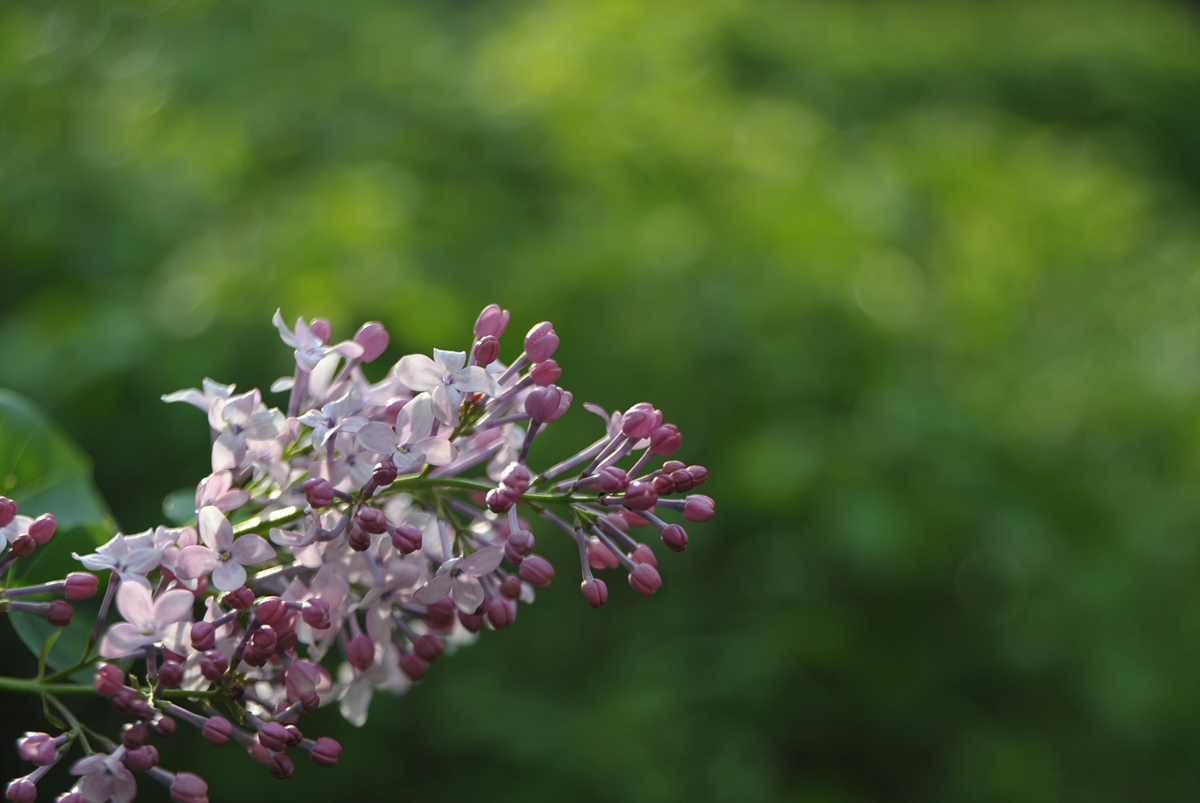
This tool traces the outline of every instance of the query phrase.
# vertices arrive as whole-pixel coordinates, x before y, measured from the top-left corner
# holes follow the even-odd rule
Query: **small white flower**
[[[437,574],[414,593],[414,601],[426,604],[433,604],[443,599],[449,594],[459,609],[467,613],[473,613],[483,601],[485,594],[478,578],[487,575],[498,567],[503,557],[503,547],[493,546],[484,548],[464,558],[453,558],[443,563]]]
[[[102,546],[98,547],[95,553],[83,556],[73,553],[74,557],[90,570],[95,571],[111,570],[117,573],[123,581],[137,583],[149,588],[149,582],[144,575],[160,565],[163,554],[163,546],[155,543],[154,531],[147,531],[129,537],[119,533]]]
[[[496,380],[481,366],[466,366],[466,353],[435,350],[433,360],[424,355],[407,355],[396,364],[396,377],[411,390],[431,392],[433,411],[440,421],[450,426],[458,426],[460,409],[462,393],[482,393],[494,397],[501,394]]]
[[[162,641],[170,627],[190,616],[194,599],[192,593],[183,589],[171,589],[153,598],[148,588],[136,583],[123,583],[119,588],[116,597],[117,608],[126,621],[110,627],[100,646],[101,657],[116,658],[138,651],[143,646]]]
[[[175,561],[177,575],[183,580],[193,580],[212,572],[212,583],[219,591],[232,591],[244,585],[247,575],[244,566],[258,564],[275,557],[274,549],[261,537],[253,534],[245,535],[235,540],[232,527],[221,511],[211,505],[200,509],[198,520],[199,536],[206,546],[194,545],[181,550]]]

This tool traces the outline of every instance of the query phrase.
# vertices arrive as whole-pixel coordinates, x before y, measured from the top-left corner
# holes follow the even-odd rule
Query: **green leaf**
[[[62,629],[60,629],[50,635],[43,644],[39,656],[38,672],[37,677],[40,681],[45,675],[45,669],[47,657],[51,649],[62,633]]]

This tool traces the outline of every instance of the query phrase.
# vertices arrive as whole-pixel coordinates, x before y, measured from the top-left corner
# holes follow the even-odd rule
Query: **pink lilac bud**
[[[199,777],[193,774],[185,772],[179,772],[170,786],[170,795],[173,803],[208,803],[207,790],[207,784]]]
[[[688,521],[695,522],[703,522],[712,518],[715,513],[715,503],[710,497],[696,494],[686,497],[684,509],[684,516]]]
[[[572,394],[553,385],[535,388],[528,393],[525,399],[525,411],[533,421],[540,423],[549,423],[558,419],[569,409],[572,399]]]
[[[544,361],[536,363],[529,371],[529,375],[535,384],[541,386],[547,386],[557,381],[562,376],[562,371],[554,359],[548,359]]]
[[[619,560],[617,556],[602,543],[597,541],[588,544],[587,553],[589,566],[594,569],[599,570],[616,568],[619,564]]]
[[[457,617],[464,628],[471,633],[476,633],[482,628],[485,616],[482,614],[468,614],[458,610]]]
[[[202,621],[194,623],[191,629],[190,639],[192,648],[200,652],[204,652],[212,649],[215,644],[215,634],[216,628],[209,622]]]
[[[63,600],[55,600],[49,603],[49,612],[46,620],[54,627],[65,627],[69,626],[72,620],[74,611],[72,606],[67,602]]]
[[[234,729],[232,724],[226,719],[220,716],[214,716],[209,718],[203,727],[202,732],[202,736],[206,741],[215,746],[222,746],[228,743]]]
[[[507,561],[514,566],[518,566],[523,562],[523,557],[521,553],[515,550],[511,543],[505,543],[504,550],[504,556]]]
[[[145,745],[126,752],[124,759],[126,766],[133,771],[143,772],[155,766],[159,763],[159,754],[156,748],[152,745]]]
[[[535,548],[536,540],[533,534],[529,530],[520,529],[510,533],[506,542],[506,557],[510,550],[518,557],[527,554]],[[510,559],[514,564],[521,562],[519,560],[515,562]]]
[[[708,475],[707,467],[696,465],[688,466],[687,470],[692,478],[693,487],[698,487],[706,482]]]
[[[686,464],[677,460],[671,460],[669,461],[665,461],[662,470],[665,474],[671,474],[677,471],[686,469]]]
[[[255,740],[247,749],[248,755],[254,760],[264,765],[268,765],[272,754],[264,747]]]
[[[10,782],[6,788],[5,799],[8,803],[35,803],[37,795],[36,785],[27,778],[19,778]]]
[[[0,495],[0,527],[6,526],[12,522],[18,511],[18,506],[16,502],[9,498]]]
[[[202,676],[211,682],[219,682],[228,668],[228,659],[218,651],[212,650],[203,654],[200,659],[199,665]]]
[[[599,608],[608,602],[608,592],[606,584],[602,580],[596,579],[590,579],[581,582],[581,590],[588,603],[594,608]]]
[[[267,749],[274,752],[280,752],[288,747],[289,735],[285,726],[277,722],[265,722],[257,735],[259,742]]]
[[[39,766],[49,766],[55,762],[58,749],[53,737],[46,733],[40,732],[27,732],[17,740],[18,754],[22,760],[31,762]]]
[[[622,418],[622,433],[628,437],[640,439],[648,438],[661,425],[661,413],[647,403],[639,403],[625,412]]]
[[[519,572],[522,579],[539,588],[545,588],[549,586],[555,575],[554,569],[550,562],[538,555],[530,555],[525,558],[520,567]]]
[[[29,526],[28,533],[38,545],[44,545],[50,541],[56,531],[56,522],[54,517],[51,513],[46,513],[35,519]]]
[[[694,482],[691,474],[685,469],[671,474],[670,477],[673,487],[673,492],[685,492],[692,489]]]
[[[389,334],[381,323],[373,321],[363,324],[354,336],[353,340],[363,348],[363,353],[361,357],[362,362],[367,363],[374,361],[385,351],[389,343]]]
[[[510,576],[501,583],[499,590],[501,595],[505,598],[511,600],[516,600],[520,598],[521,592],[521,581],[516,577]]]
[[[330,616],[330,607],[328,602],[319,598],[312,598],[304,602],[301,611],[303,621],[312,628],[320,630],[328,629],[331,625]]]
[[[436,629],[448,629],[452,627],[455,619],[456,606],[448,595],[445,599],[427,606],[427,620],[430,626]]]
[[[398,471],[393,461],[389,459],[384,461],[375,467],[372,474],[372,480],[378,487],[385,487],[389,486],[397,479]]]
[[[418,638],[413,645],[413,651],[428,663],[434,662],[442,653],[444,649],[442,641],[434,635],[427,634]]]
[[[655,430],[650,437],[650,448],[653,453],[659,455],[670,455],[676,452],[681,444],[681,437],[676,426],[672,424],[666,424]]]
[[[299,700],[307,713],[311,713],[317,710],[320,705],[320,696],[314,691],[307,691],[299,694]]]
[[[549,359],[556,351],[559,345],[559,339],[550,322],[542,322],[534,327],[527,333],[524,344],[524,348],[526,355],[531,362],[538,363]]]
[[[177,726],[175,720],[169,716],[161,715],[153,721],[152,729],[157,736],[164,738],[168,738],[175,734]]]
[[[478,339],[489,336],[497,338],[502,336],[510,320],[510,314],[508,310],[503,310],[496,304],[490,304],[482,310],[475,323],[474,330],[474,336]]]
[[[130,750],[139,747],[148,743],[150,734],[147,726],[142,723],[133,723],[125,726],[122,732],[121,740],[123,745]]]
[[[651,596],[663,586],[660,576],[655,567],[647,563],[638,565],[629,575],[629,582],[632,588],[643,596]]]
[[[286,728],[288,736],[287,741],[287,747],[295,747],[301,744],[304,738],[302,732],[293,724],[289,724]]]
[[[365,506],[357,513],[356,520],[359,527],[366,532],[372,534],[381,534],[387,531],[387,522],[383,511],[373,507]]]
[[[490,601],[488,605],[487,618],[494,628],[502,629],[512,625],[515,619],[517,607],[515,601],[501,598],[497,598]]]
[[[485,366],[489,365],[498,358],[500,351],[500,343],[495,337],[489,335],[480,339],[474,344],[473,355],[474,360],[477,365]]]
[[[94,684],[94,688],[99,695],[107,697],[114,695],[124,688],[124,673],[119,667],[109,664],[100,664],[97,668]]]
[[[597,475],[601,489],[606,493],[617,493],[625,489],[629,483],[627,472],[620,468],[615,466],[609,466],[601,470]]]
[[[391,535],[392,545],[402,554],[410,554],[422,548],[422,532],[414,526],[405,524],[394,528]]]
[[[370,535],[356,525],[352,525],[347,537],[347,544],[356,552],[364,552],[371,548],[371,539]]]
[[[269,625],[263,625],[256,630],[251,638],[251,642],[256,650],[261,653],[269,655],[274,653],[278,642],[278,638],[275,629]]]
[[[632,527],[646,527],[650,526],[649,520],[643,517],[633,510],[626,509],[620,512],[620,519],[623,524],[626,531]],[[649,512],[654,512],[652,507]]]
[[[86,803],[86,802],[81,792],[75,791],[69,791],[61,794],[55,798],[55,803]]]
[[[651,482],[652,487],[659,496],[666,496],[675,492],[674,484],[669,474],[656,474]]]
[[[231,607],[237,610],[248,610],[254,602],[254,592],[245,585],[228,593],[225,597],[225,602]]]
[[[320,737],[316,741],[309,753],[311,761],[319,766],[328,768],[336,764],[342,752],[342,746],[335,740],[328,737]]]
[[[293,763],[289,757],[280,753],[271,756],[267,766],[273,777],[280,780],[284,780],[291,777],[294,771],[294,767]]]
[[[512,508],[514,501],[503,488],[493,488],[487,492],[485,499],[487,505],[490,510],[495,513],[505,513]]]
[[[399,669],[411,680],[416,681],[421,679],[425,676],[427,669],[427,663],[415,653],[409,652],[402,655],[399,660]]]
[[[678,552],[682,552],[685,548],[688,542],[688,535],[682,526],[678,524],[670,524],[661,531],[661,539],[666,546],[673,551]]]
[[[630,484],[626,489],[623,501],[626,506],[635,510],[649,510],[658,502],[658,496],[652,485],[643,481],[639,481]]]
[[[26,534],[17,536],[11,543],[11,550],[17,557],[22,558],[27,557],[33,553],[37,545],[36,541],[30,536]]]
[[[352,638],[346,648],[346,658],[352,665],[361,671],[365,671],[373,665],[375,656],[375,649],[374,644],[368,636],[361,634]]]
[[[334,489],[331,483],[326,478],[310,478],[300,485],[304,491],[308,505],[315,509],[326,507],[332,503],[334,496]]]
[[[323,344],[327,344],[331,338],[332,334],[332,329],[331,324],[328,320],[321,318],[317,318],[312,320],[309,327],[311,333]]]
[[[261,624],[274,626],[282,623],[289,613],[287,602],[277,597],[268,597],[258,603],[255,609],[255,616]]]
[[[657,566],[657,560],[652,550],[645,544],[638,544],[633,551],[628,554],[633,563],[646,564],[656,568]]]
[[[75,601],[88,599],[95,595],[98,588],[98,579],[95,575],[85,572],[73,572],[68,574],[65,579],[64,592],[67,599]]]
[[[522,464],[514,462],[505,469],[500,479],[501,484],[517,496],[524,494],[528,489],[533,476],[529,469]]]

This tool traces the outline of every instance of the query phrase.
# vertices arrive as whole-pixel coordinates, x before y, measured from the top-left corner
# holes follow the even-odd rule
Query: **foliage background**
[[[550,317],[563,339],[564,386],[607,407],[651,399],[685,432],[685,459],[709,465],[720,516],[692,529],[692,546],[664,561],[665,591],[647,602],[617,582],[609,607],[593,613],[573,588],[571,547],[542,532],[561,577],[505,634],[487,634],[402,698],[378,697],[367,727],[357,732],[326,711],[306,727],[342,738],[348,753],[337,771],[304,765],[282,785],[231,747],[218,750],[183,732],[163,748],[164,765],[204,774],[216,800],[328,800],[350,788],[359,799],[654,801],[940,801],[1193,800],[1200,782],[1200,495],[1200,23],[1191,7],[1158,2],[783,2],[578,0],[505,2],[13,0],[0,7],[0,383],[42,403],[95,460],[97,482],[127,533],[159,523],[163,496],[206,474],[207,440],[201,415],[157,398],[208,376],[247,388],[286,373],[289,356],[269,324],[271,312],[331,318],[339,335],[374,317],[393,331],[390,355],[466,346],[474,313],[493,300],[514,311],[514,334]],[[573,413],[534,454],[541,461],[594,437],[589,416]],[[0,727],[6,740],[40,721],[38,705],[6,696]],[[31,660],[1,623],[4,662]],[[23,772],[5,746],[0,775]]]

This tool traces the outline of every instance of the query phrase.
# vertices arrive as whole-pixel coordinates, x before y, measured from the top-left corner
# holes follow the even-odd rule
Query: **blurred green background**
[[[249,389],[290,371],[270,314],[328,316],[342,337],[367,318],[384,321],[394,336],[387,356],[466,346],[476,311],[493,300],[513,311],[508,358],[529,326],[549,317],[562,337],[563,386],[608,408],[650,399],[684,432],[683,459],[708,465],[719,513],[678,557],[661,549],[664,591],[644,601],[615,577],[608,608],[592,612],[575,589],[573,547],[546,529],[537,532],[560,577],[505,633],[487,633],[402,698],[378,696],[366,728],[356,731],[326,709],[304,728],[341,738],[348,753],[332,772],[304,763],[282,784],[233,748],[211,749],[189,732],[162,746],[164,765],[205,775],[214,799],[501,801],[1195,801],[1200,777],[1200,19],[1188,4],[1139,2],[515,2],[319,0],[62,2],[11,0],[0,6],[0,383],[39,401],[96,460],[96,480],[126,532],[160,523],[162,497],[207,473],[208,440],[201,414],[158,397],[208,376]],[[531,460],[544,465],[596,436],[595,420],[577,408],[538,443]],[[6,696],[4,738],[40,724],[40,705]],[[31,661],[0,622],[4,662]],[[4,778],[22,771],[7,743],[0,752]],[[144,782],[143,799],[166,797]]]

